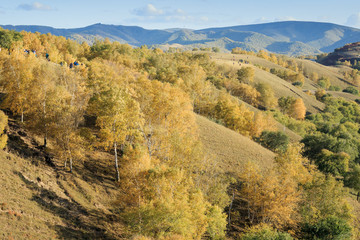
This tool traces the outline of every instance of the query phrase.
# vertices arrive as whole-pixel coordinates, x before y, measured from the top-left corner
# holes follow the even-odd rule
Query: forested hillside
[[[360,109],[358,95],[359,74],[357,70],[344,67],[326,67],[308,60],[234,48],[231,54],[209,52],[150,49],[145,46],[137,48],[107,40],[81,44],[65,38],[46,34],[0,30],[0,81],[1,99],[0,130],[0,160],[4,169],[0,175],[0,236],[4,238],[25,239],[31,238],[80,239],[257,239],[261,236],[265,239],[358,239],[360,227],[359,218],[360,164]],[[352,94],[353,98],[338,98],[337,94]]]

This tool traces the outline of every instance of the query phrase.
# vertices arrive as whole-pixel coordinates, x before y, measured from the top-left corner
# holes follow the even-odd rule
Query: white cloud
[[[158,9],[154,6],[152,4],[148,4],[147,6],[140,8],[134,9],[133,12],[135,15],[140,16],[145,16],[152,17],[162,15],[164,14],[164,11],[160,9]]]
[[[259,18],[253,21],[255,22],[252,23],[264,23],[271,22],[271,20],[266,18],[267,17],[263,17]]]
[[[17,8],[22,10],[29,11],[51,11],[55,9],[50,6],[46,5],[39,2],[34,2],[31,4],[20,4]]]
[[[353,14],[349,16],[346,23],[345,24],[349,26],[360,28],[360,11],[359,13]]]
[[[132,14],[136,16],[135,21],[138,22],[155,22],[160,23],[164,22],[181,23],[198,22],[202,23],[210,21],[207,17],[203,16],[193,16],[187,13],[183,10],[178,8],[179,9],[175,9],[163,8],[165,9],[158,8],[151,4],[147,4],[146,6],[132,10]]]

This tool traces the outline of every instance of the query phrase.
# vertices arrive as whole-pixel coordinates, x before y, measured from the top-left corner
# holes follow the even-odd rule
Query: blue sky
[[[278,21],[290,20],[330,22],[338,24],[360,28],[360,7],[359,0],[348,0],[344,1],[334,0],[258,0],[254,1],[232,0],[157,0],[150,1],[142,0],[90,0],[86,1],[78,0],[38,0],[34,1],[20,0],[2,0],[0,4],[0,25],[43,25],[61,28],[71,28],[82,27],[97,23],[121,25],[137,25],[148,29],[181,28],[201,29],[202,28],[240,25]]]

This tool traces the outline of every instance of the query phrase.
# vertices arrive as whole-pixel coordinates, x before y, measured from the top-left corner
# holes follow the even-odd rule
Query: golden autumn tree
[[[72,172],[73,164],[74,159],[82,158],[82,142],[79,133],[79,125],[83,119],[83,116],[85,112],[89,98],[88,91],[85,86],[85,81],[84,77],[75,72],[65,67],[62,67],[57,79],[56,89],[55,89],[57,101],[56,106],[52,107],[54,116],[50,126],[51,132],[51,136],[56,140],[56,151],[64,160],[65,167],[69,161],[70,172]]]
[[[248,83],[253,82],[254,77],[255,73],[254,69],[251,67],[241,67],[237,72],[237,79],[241,82],[243,82]]]
[[[109,91],[100,93],[98,105],[99,109],[97,120],[97,124],[100,128],[100,136],[103,145],[114,150],[114,164],[116,172],[116,181],[120,181],[120,175],[118,161],[118,148],[122,149],[128,137],[134,135],[134,132],[138,130],[140,124],[140,116],[139,107],[136,101],[132,99],[130,95],[124,90],[114,85]]]
[[[208,223],[207,209],[208,205],[200,191],[196,189],[192,180],[187,175],[185,171],[174,168],[170,168],[165,166],[161,166],[144,173],[137,181],[143,182],[140,185],[141,196],[140,201],[133,202],[133,204],[126,207],[124,212],[123,217],[133,231],[149,237],[157,238],[163,238],[177,236],[181,239],[202,239],[203,236],[207,229]]]
[[[33,69],[37,61],[37,60],[33,54],[27,55],[18,50],[12,52],[11,55],[3,55],[1,60],[2,64],[1,85],[3,89],[6,94],[3,104],[4,107],[8,108],[15,114],[20,116],[22,122],[24,122],[24,115],[28,112],[31,107],[31,103],[29,97],[29,93],[31,90],[31,86],[33,79]]]
[[[278,229],[296,228],[299,220],[299,215],[297,211],[298,204],[301,200],[300,195],[301,193],[298,189],[298,182],[292,176],[283,174],[276,169],[260,170],[259,167],[252,163],[247,163],[239,176],[241,183],[238,187],[235,197],[239,202],[235,209],[240,215],[236,221],[240,221],[238,226],[252,226],[263,223],[268,224]],[[236,215],[236,213],[231,214]]]
[[[293,103],[290,108],[289,111],[289,115],[294,118],[296,119],[303,120],[305,118],[306,112],[306,108],[304,103],[302,99],[301,98],[297,98]]]
[[[225,87],[229,92],[231,95],[239,97],[244,101],[248,103],[253,106],[257,107],[258,106],[261,95],[255,88],[250,85],[233,81],[226,81],[225,83]]]
[[[44,53],[45,49],[40,40],[40,33],[32,33],[23,31],[21,32],[23,35],[23,48],[30,51],[31,53],[32,51],[34,55],[38,56],[42,56]]]
[[[222,120],[227,127],[242,134],[246,136],[250,136],[251,131],[252,127],[252,121],[255,113],[251,111],[244,106],[244,104],[238,104],[235,100],[228,96],[223,94],[224,95],[220,95],[217,103],[214,109],[214,114],[216,119]]]
[[[259,83],[256,85],[256,89],[260,94],[259,101],[260,105],[261,105],[267,109],[269,109],[273,108],[277,106],[277,98],[276,98],[273,90],[270,85],[269,85],[265,83]]]
[[[259,112],[254,115],[254,117],[250,135],[253,137],[259,137],[263,131],[267,130],[268,131],[274,131],[277,129],[276,126],[276,122],[269,114],[261,113],[263,112]]]
[[[89,112],[93,114],[97,117],[96,123],[100,128],[100,133],[99,135],[101,140],[100,144],[107,149],[114,150],[114,163],[116,174],[116,181],[120,181],[120,176],[118,156],[118,150],[123,151],[126,141],[136,135],[142,124],[142,120],[139,105],[131,95],[135,93],[130,88],[126,88],[126,81],[134,77],[130,73],[115,63],[98,61],[93,61],[90,67],[88,85],[92,91],[92,96],[90,100]]]
[[[184,141],[192,141],[193,138],[197,136],[196,131],[196,125],[191,103],[189,97],[181,90],[172,86],[167,83],[162,83],[158,81],[150,81],[142,77],[140,77],[137,81],[136,87],[137,95],[136,99],[140,105],[141,112],[144,118],[144,123],[140,129],[143,137],[150,157],[156,156],[162,159],[166,159],[172,164],[179,164],[180,159],[187,162],[191,160],[187,157],[181,158],[179,157],[181,153],[176,154],[178,147],[182,145],[186,148],[187,144],[180,144]]]
[[[47,141],[49,134],[52,130],[50,128],[54,120],[56,111],[58,106],[59,96],[56,87],[58,83],[59,72],[60,70],[58,66],[55,66],[46,62],[41,62],[34,67],[33,71],[34,79],[31,85],[32,91],[28,93],[31,100],[31,108],[29,112],[29,118],[31,119],[27,124],[28,127],[38,134],[43,136],[44,141],[43,141],[45,149],[47,146]]]

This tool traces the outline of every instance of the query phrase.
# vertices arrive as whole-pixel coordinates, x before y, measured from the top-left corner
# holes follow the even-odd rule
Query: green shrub
[[[337,86],[331,85],[328,90],[331,91],[340,91],[341,90],[339,86]]]
[[[299,81],[292,83],[293,86],[297,86],[302,87],[303,86],[303,82],[300,82]]]
[[[259,136],[259,143],[263,146],[275,152],[285,152],[288,146],[289,140],[288,136],[284,133],[279,131],[275,132],[269,131],[263,131],[261,134],[260,138]]]
[[[303,227],[304,237],[306,239],[337,240],[341,240],[350,239],[352,234],[352,229],[346,220],[334,216],[323,219],[314,224],[307,224]]]
[[[350,93],[354,95],[358,95],[359,93],[359,92],[355,87],[349,86],[351,87],[347,87],[347,88],[343,90],[343,92]]]
[[[241,237],[241,240],[291,240],[293,239],[290,234],[280,232],[266,225],[261,225],[253,228]]]

